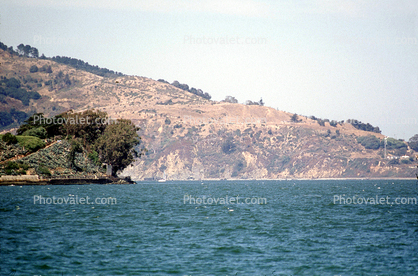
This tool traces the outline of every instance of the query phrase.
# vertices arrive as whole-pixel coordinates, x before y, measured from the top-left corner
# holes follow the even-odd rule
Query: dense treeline
[[[50,58],[45,57],[45,55],[39,56],[39,52],[37,48],[22,44],[18,45],[16,52],[11,45],[10,47],[1,42],[0,43],[0,49],[8,52],[13,55],[17,55],[34,58],[48,59],[59,63],[68,65],[77,69],[83,70],[100,76],[111,76],[113,75],[120,76],[124,75],[122,73],[113,71],[106,68],[102,68],[95,65],[91,65],[79,59],[62,56],[57,56]]]
[[[326,121],[327,122],[333,127],[337,127],[338,124],[342,125],[344,122],[344,120],[340,121],[325,119],[318,118],[314,116],[310,116],[309,118],[313,120],[317,121],[320,126],[325,126]]]
[[[56,56],[48,59],[63,64],[68,65],[76,69],[84,70],[85,71],[101,76],[109,76],[113,75],[122,76],[123,74],[119,72],[115,72],[115,71],[104,68],[99,67],[96,65],[91,65],[87,62],[85,62],[79,59],[62,56]]]
[[[17,48],[17,53],[20,55],[27,57],[37,58],[39,57],[39,53],[38,49],[29,45],[20,44]]]
[[[236,103],[238,103],[238,101],[235,97],[231,96],[226,96],[224,101],[223,99],[221,102]]]
[[[255,101],[248,100],[244,103],[247,105],[257,105],[264,106],[264,103],[261,97],[260,101],[257,102]]]
[[[0,49],[4,50],[5,51],[9,50],[8,49],[7,45],[3,44],[5,43],[0,42]]]
[[[1,49],[8,52],[13,55],[19,55],[27,57],[37,58],[39,57],[39,53],[38,49],[29,45],[25,45],[21,43],[17,48],[17,51],[14,50],[12,46],[8,47],[8,46],[1,42],[0,43],[0,49]]]
[[[8,47],[8,46],[1,42],[0,43],[0,49],[8,52],[12,55],[18,55],[18,52],[15,51],[12,46]]]
[[[211,99],[211,95],[209,93],[205,92],[204,93],[201,89],[197,89],[193,87],[191,89],[187,84],[183,84],[179,83],[177,80],[170,84],[172,85],[178,88],[204,98],[209,100]],[[169,84],[171,83],[168,82],[163,79],[160,79],[157,81]]]
[[[25,120],[28,116],[28,114],[24,112],[16,110],[13,107],[9,112],[5,111],[0,111],[0,128],[4,128],[9,126],[15,123],[19,124],[25,121]]]
[[[372,132],[379,133],[381,133],[381,130],[378,128],[380,127],[375,127],[368,123],[366,124],[361,122],[361,121],[353,119],[348,119],[347,122],[348,123],[352,124],[355,128],[360,130]]]
[[[0,102],[4,103],[8,103],[5,100],[6,96],[16,99],[20,100],[25,106],[28,106],[31,99],[36,100],[40,99],[41,95],[37,92],[29,92],[24,89],[21,87],[21,83],[18,79],[14,78],[7,79],[7,78],[2,76],[0,79]]]
[[[375,127],[368,123],[366,124],[361,122],[361,121],[353,119],[349,119],[345,122],[350,124],[352,125],[357,129],[370,132],[381,133],[381,131],[379,127]],[[310,116],[309,118],[317,121],[319,125],[324,126],[327,121],[331,126],[336,127],[339,123],[341,126],[344,122],[344,120],[340,121],[331,120],[327,119],[321,119],[314,116]]]
[[[387,149],[403,149],[401,148],[407,149],[407,145],[404,141],[392,138],[387,138]],[[381,146],[384,147],[384,143],[383,140]]]
[[[357,137],[357,142],[359,143],[367,149],[371,149],[376,150],[380,148],[384,148],[385,146],[385,140],[383,139],[381,140],[376,137],[373,135],[370,135],[366,136],[361,136]],[[386,141],[386,146],[387,150],[396,150],[395,154],[400,155],[402,155],[406,153],[407,148],[407,144],[402,140],[398,140],[393,138],[387,138]],[[413,150],[415,145],[416,144],[413,144],[409,143],[409,145]]]
[[[372,135],[367,135],[369,136],[361,136],[357,137],[357,142],[359,143],[367,149],[372,149],[376,150],[380,148],[381,147],[382,141],[376,137]]]

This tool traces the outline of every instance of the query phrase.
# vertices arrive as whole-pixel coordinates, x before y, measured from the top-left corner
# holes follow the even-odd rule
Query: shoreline
[[[171,182],[184,181],[188,182],[205,181],[303,181],[307,180],[312,181],[337,180],[417,180],[417,178],[415,177],[375,177],[377,178],[369,177],[360,177],[358,178],[292,178],[270,179],[195,179],[191,180],[189,179],[185,179],[167,180],[167,182]],[[151,182],[160,183],[156,180],[134,180],[132,181],[139,182]]]
[[[61,177],[45,178],[41,178],[37,175],[25,175],[21,176],[0,176],[0,186],[10,186],[14,185],[21,186],[52,185],[76,185],[99,184],[105,185],[110,184],[135,184],[136,182],[131,180],[128,178],[121,178],[109,176],[80,177]]]
[[[141,183],[153,183],[164,184],[157,181],[145,180],[130,180],[129,177],[125,178],[113,177],[109,176],[105,177],[102,176],[98,177],[84,177],[86,178],[78,177],[70,178],[66,177],[58,178],[41,178],[37,175],[26,175],[22,176],[0,176],[0,186],[33,186],[56,185],[86,185],[90,184],[109,185],[113,185],[117,184],[121,185]],[[417,180],[416,178],[410,177],[401,177],[395,178],[391,177],[387,178],[382,177],[372,178],[317,178],[313,179],[309,178],[298,178],[276,179],[202,179],[192,180],[188,179],[182,180],[181,179],[175,180],[167,180],[167,183],[183,181],[181,182],[224,181],[276,181],[332,181],[341,180],[345,181],[354,180]]]

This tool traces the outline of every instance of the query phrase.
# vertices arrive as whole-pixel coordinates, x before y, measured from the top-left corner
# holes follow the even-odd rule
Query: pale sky
[[[49,57],[57,55],[79,58],[91,64],[128,74],[172,81],[176,80],[209,93],[214,100],[222,100],[228,95],[235,96],[241,104],[247,100],[258,101],[262,97],[267,106],[298,114],[336,120],[356,119],[380,127],[384,135],[407,140],[418,132],[418,1],[414,0],[361,0],[262,1],[258,0],[217,0],[213,1],[165,0],[150,1],[108,0],[97,1],[89,0],[1,0],[0,5],[0,41],[15,48],[21,43],[32,45]]]

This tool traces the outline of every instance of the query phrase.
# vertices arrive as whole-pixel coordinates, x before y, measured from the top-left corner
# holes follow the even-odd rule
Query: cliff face
[[[391,165],[389,160],[383,158],[383,149],[373,150],[367,149],[357,142],[357,136],[375,135],[379,138],[384,138],[380,134],[358,131],[348,124],[339,124],[334,128],[327,123],[322,127],[312,120],[303,118],[301,122],[295,123],[290,122],[290,114],[264,107],[239,106],[249,110],[246,118],[250,118],[251,110],[256,114],[264,110],[269,114],[288,119],[284,121],[275,121],[268,115],[258,122],[250,124],[240,123],[214,123],[218,118],[211,121],[203,119],[193,121],[188,117],[167,119],[155,117],[140,123],[142,137],[149,152],[124,171],[124,175],[130,175],[135,179],[143,179],[162,178],[164,171],[168,179],[264,179],[358,177],[413,177],[415,169],[412,164]],[[233,109],[236,104],[222,104],[226,110]]]
[[[122,175],[130,175],[137,180],[163,178],[164,171],[168,179],[241,179],[355,177],[414,177],[416,165],[410,161],[397,164],[383,157],[383,151],[381,147],[375,150],[367,149],[358,142],[356,137],[372,135],[382,140],[384,136],[376,133],[362,131],[345,122],[332,126],[327,122],[322,126],[316,121],[299,115],[297,123],[291,120],[292,114],[263,106],[248,106],[240,104],[222,103],[208,100],[177,88],[171,85],[143,77],[133,76],[102,77],[47,60],[43,60],[13,56],[0,50],[1,75],[8,78],[14,77],[41,95],[41,99],[31,100],[29,105],[25,106],[17,100],[6,97],[4,102],[0,103],[0,109],[7,110],[13,108],[26,112],[42,112],[47,116],[56,115],[70,109],[78,111],[94,108],[105,111],[113,118],[123,118],[130,119],[141,128],[139,133],[148,152],[124,171]],[[52,73],[40,72],[30,73],[29,68],[34,65],[39,67],[51,65]],[[414,156],[413,151],[406,147],[403,154]],[[389,155],[400,155],[394,150],[389,150]]]

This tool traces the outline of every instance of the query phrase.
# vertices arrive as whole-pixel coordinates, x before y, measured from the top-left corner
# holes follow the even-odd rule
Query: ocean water
[[[418,275],[418,205],[412,201],[418,197],[418,182],[410,180],[343,180],[289,181],[210,181],[154,183],[150,182],[140,182],[135,185],[91,185],[0,187],[0,275]],[[79,203],[82,197],[85,204],[75,204],[75,199]]]

